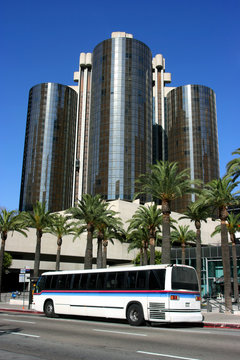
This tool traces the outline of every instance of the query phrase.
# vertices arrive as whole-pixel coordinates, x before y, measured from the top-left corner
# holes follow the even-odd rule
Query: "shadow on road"
[[[13,333],[17,333],[22,331],[24,329],[20,328],[8,328],[0,330],[0,336],[7,335]],[[5,327],[3,326],[5,325],[0,325],[1,328]]]
[[[81,321],[85,321],[103,323],[107,323],[124,324],[129,325],[127,320],[125,319],[106,318],[96,317],[79,316],[75,315],[55,315],[54,317],[65,319],[73,319]],[[190,328],[203,327],[203,323],[171,323],[171,324],[152,322],[146,321],[142,326],[160,327],[165,328]]]

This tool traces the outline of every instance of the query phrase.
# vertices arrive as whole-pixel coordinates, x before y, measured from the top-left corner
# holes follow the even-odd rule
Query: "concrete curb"
[[[28,309],[16,309],[4,308],[0,308],[0,311],[7,312],[18,312],[28,314],[28,313],[33,314],[39,314],[37,315],[41,314],[43,315],[44,313],[43,312],[39,312],[34,310]]]
[[[221,323],[208,322],[204,322],[203,325],[203,327],[210,328],[225,328],[236,329],[240,330],[240,324]]]

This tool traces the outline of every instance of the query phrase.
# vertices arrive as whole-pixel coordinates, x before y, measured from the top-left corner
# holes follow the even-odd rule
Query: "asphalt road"
[[[57,318],[49,319],[42,315],[11,314],[2,312],[0,316],[0,359],[7,360],[84,360],[152,360],[156,359],[207,360],[239,360],[240,348],[240,330],[220,329],[210,329],[195,327],[171,327],[167,326],[139,327],[132,327],[123,322],[102,321],[74,318]]]

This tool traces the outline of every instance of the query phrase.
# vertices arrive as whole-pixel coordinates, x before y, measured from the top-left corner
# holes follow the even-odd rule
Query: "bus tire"
[[[47,300],[44,306],[44,312],[47,317],[54,317],[55,314],[54,309],[53,301],[51,300]]]
[[[140,304],[134,303],[130,305],[127,310],[127,319],[130,325],[133,326],[139,326],[143,324],[144,322],[144,317],[142,307]]]

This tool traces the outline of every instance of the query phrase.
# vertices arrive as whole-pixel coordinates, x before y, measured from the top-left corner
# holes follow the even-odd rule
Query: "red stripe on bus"
[[[201,293],[197,292],[181,291],[175,290],[177,291],[171,290],[43,290],[39,293],[34,293],[34,295],[40,295],[44,292],[51,293],[76,293],[163,293],[170,294],[174,293],[181,294],[185,294],[198,295]]]

